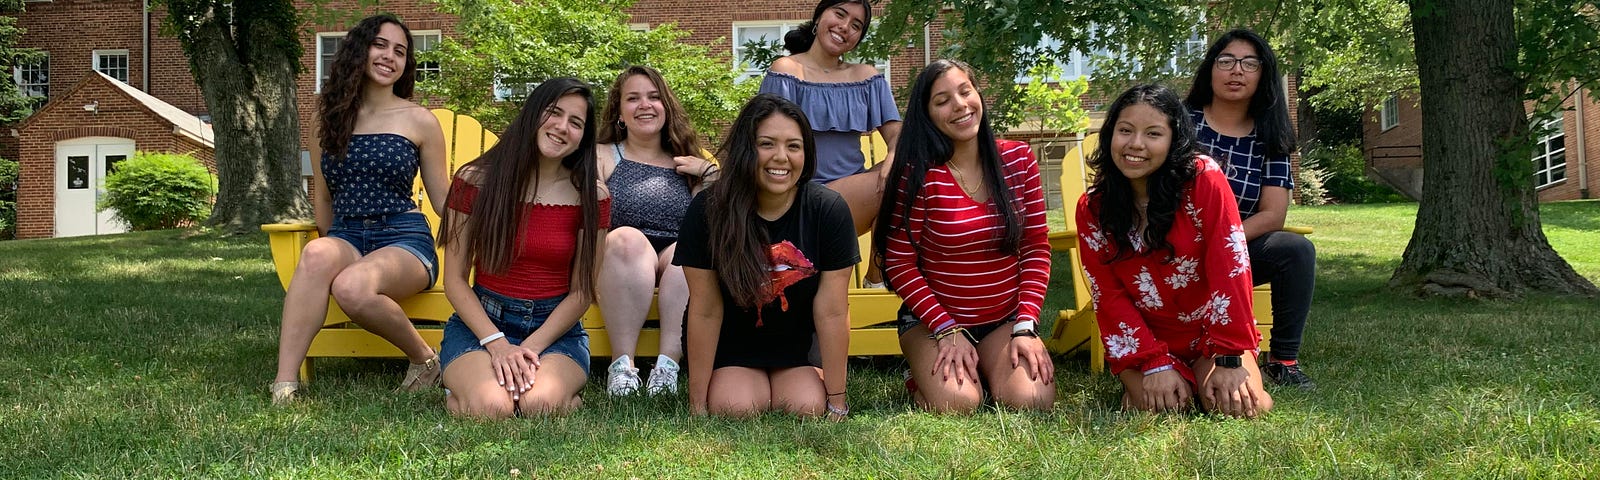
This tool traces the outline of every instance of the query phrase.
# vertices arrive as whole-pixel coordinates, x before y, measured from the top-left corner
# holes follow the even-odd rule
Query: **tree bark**
[[[187,47],[193,73],[213,119],[219,188],[213,212],[206,224],[231,233],[254,231],[260,224],[304,220],[311,218],[311,208],[301,188],[303,182],[300,174],[298,109],[295,101],[297,60],[272,47],[284,39],[264,38],[282,30],[243,28],[231,32],[223,21],[213,18],[198,24]]]
[[[1593,284],[1576,273],[1551,247],[1541,228],[1530,157],[1517,146],[1528,132],[1527,114],[1522,99],[1527,86],[1513,73],[1517,55],[1513,0],[1411,0],[1410,5],[1420,83],[1423,124],[1424,183],[1414,232],[1400,265],[1390,280],[1391,286],[1410,287],[1423,294],[1483,297],[1503,297],[1531,291],[1592,295],[1600,293]]]

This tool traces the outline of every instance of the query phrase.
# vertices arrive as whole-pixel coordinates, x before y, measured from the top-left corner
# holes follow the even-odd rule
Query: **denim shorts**
[[[505,339],[514,345],[520,345],[533,332],[541,326],[566,295],[534,300],[519,299],[502,295],[480,286],[474,286],[474,290],[487,315],[496,327],[505,334]],[[487,351],[478,343],[479,339],[457,314],[453,314],[446,324],[439,354],[442,365],[447,366],[454,360],[471,351]],[[576,323],[556,341],[545,349],[540,355],[555,353],[570,357],[584,370],[586,377],[590,372],[590,358],[589,337],[581,322]]]
[[[428,272],[428,284],[424,289],[431,288],[438,278],[437,255],[431,230],[425,216],[419,212],[404,213],[363,217],[337,217],[331,224],[327,236],[343,240],[355,247],[361,255],[365,256],[381,248],[392,246],[400,248],[416,256]]]
[[[1015,314],[996,322],[976,326],[966,327],[969,340],[980,341],[1002,326],[1010,325],[1015,319]],[[908,331],[921,323],[907,305],[903,304],[898,311],[897,335],[903,335]]]

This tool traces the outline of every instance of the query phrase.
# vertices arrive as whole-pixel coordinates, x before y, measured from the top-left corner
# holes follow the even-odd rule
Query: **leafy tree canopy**
[[[755,82],[736,82],[738,75],[727,56],[711,54],[707,48],[681,41],[688,33],[668,23],[645,30],[633,30],[625,10],[633,0],[551,0],[536,2],[505,0],[439,0],[440,10],[459,16],[460,39],[444,38],[438,49],[422,57],[443,60],[443,73],[438,79],[421,83],[426,92],[446,98],[446,102],[459,112],[472,115],[494,130],[506,126],[522,105],[518,101],[497,101],[496,95],[519,101],[535,83],[554,77],[574,76],[594,85],[598,111],[615,76],[629,65],[648,65],[661,71],[699,133],[712,138],[720,131],[720,124],[730,120],[758,86]]]

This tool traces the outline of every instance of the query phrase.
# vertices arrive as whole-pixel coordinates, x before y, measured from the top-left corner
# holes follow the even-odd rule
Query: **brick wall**
[[[1600,181],[1600,147],[1594,144],[1600,137],[1600,105],[1593,101],[1593,97],[1587,93],[1580,98],[1584,101],[1582,114],[1584,118],[1581,132],[1578,118],[1577,103],[1580,99],[1575,96],[1563,105],[1571,109],[1563,113],[1563,127],[1565,131],[1565,158],[1566,162],[1565,179],[1538,190],[1538,197],[1541,202],[1587,198],[1595,198],[1596,181]],[[1587,183],[1588,192],[1582,191],[1584,183],[1579,177],[1584,174],[1588,176]],[[1581,168],[1580,162],[1588,160],[1586,168]],[[1580,151],[1580,143],[1583,143],[1587,152]],[[1586,140],[1580,142],[1580,137]]]
[[[189,72],[187,60],[176,38],[160,35],[160,27],[166,16],[165,8],[154,8],[150,14],[150,76],[148,89],[144,84],[144,59],[146,54],[142,44],[142,0],[54,0],[47,2],[30,2],[26,4],[26,11],[19,16],[19,26],[27,30],[20,42],[21,47],[35,48],[48,52],[50,59],[50,80],[51,96],[55,97],[85,78],[92,70],[93,50],[127,50],[129,63],[128,83],[192,114],[203,114],[206,109],[198,88]]]
[[[52,104],[23,123],[20,127],[19,161],[21,168],[18,192],[18,225],[17,238],[41,238],[54,236],[56,170],[56,142],[86,137],[113,137],[133,139],[138,151],[192,152],[214,171],[215,163],[211,149],[175,133],[171,123],[153,113],[110,84],[98,79],[89,79],[72,91],[62,92],[52,100]],[[96,112],[84,110],[81,105],[99,102]]]

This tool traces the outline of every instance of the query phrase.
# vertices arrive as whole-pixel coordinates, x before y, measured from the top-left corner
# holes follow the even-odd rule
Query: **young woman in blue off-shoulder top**
[[[872,65],[845,62],[843,56],[858,47],[871,24],[871,6],[867,0],[822,0],[817,6],[810,21],[785,34],[785,47],[792,54],[774,61],[760,87],[760,93],[774,93],[798,104],[811,123],[817,154],[816,174],[812,181],[823,184],[842,195],[849,204],[857,234],[869,231],[877,214],[884,183],[894,158],[894,151],[901,126],[901,116],[885,76]],[[890,148],[885,159],[868,170],[860,146],[861,137],[877,130]]]
[[[400,388],[414,390],[437,385],[440,372],[438,357],[411,324],[396,302],[431,287],[438,275],[436,251],[428,223],[411,194],[419,170],[433,210],[440,213],[448,185],[445,142],[438,120],[426,109],[408,100],[413,92],[416,70],[409,30],[392,15],[378,15],[364,19],[348,33],[339,47],[319,101],[317,135],[321,161],[313,163],[315,216],[320,237],[307,244],[285,295],[276,378],[270,388],[274,404],[293,402],[301,385],[296,379],[311,342],[323,324],[330,293],[350,319],[398,347],[412,362]]]

